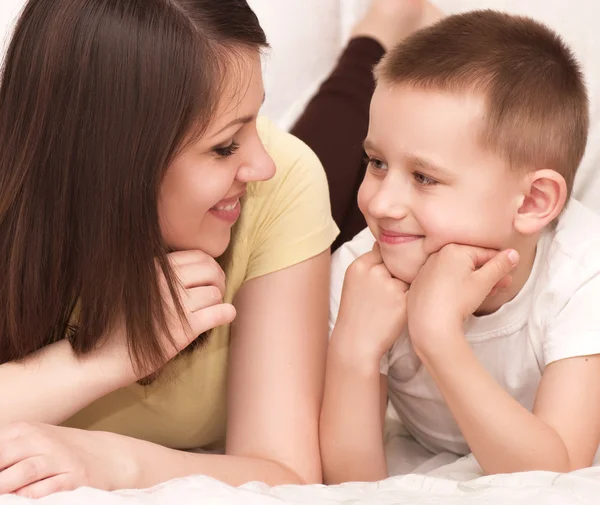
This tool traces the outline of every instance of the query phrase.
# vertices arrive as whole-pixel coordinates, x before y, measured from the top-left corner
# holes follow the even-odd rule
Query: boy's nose
[[[409,212],[409,203],[406,197],[400,188],[393,188],[383,185],[380,189],[374,196],[369,205],[369,210],[373,217],[380,219],[386,218],[399,220],[405,218]]]

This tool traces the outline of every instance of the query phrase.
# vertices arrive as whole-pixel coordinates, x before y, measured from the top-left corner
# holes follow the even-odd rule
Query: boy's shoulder
[[[344,266],[344,270],[356,259],[371,250],[375,242],[375,238],[369,228],[367,227],[356,235],[349,241],[342,244],[338,250],[333,253],[332,258],[332,263],[337,265]]]
[[[571,199],[559,220],[556,228],[552,233],[548,261],[553,262],[572,262],[580,269],[591,269],[600,272],[600,215],[576,200]]]
[[[333,253],[331,261],[331,287],[330,292],[332,297],[331,302],[333,305],[338,300],[341,294],[345,273],[349,266],[359,257],[373,249],[375,238],[368,227],[359,233],[351,240],[340,246],[340,248]]]
[[[565,306],[572,297],[583,289],[587,292],[591,290],[600,296],[600,215],[577,201],[572,199],[560,218],[556,229],[546,234],[542,239],[545,256],[542,267],[541,278],[538,279],[537,294],[538,298],[548,299],[548,294],[558,310]]]

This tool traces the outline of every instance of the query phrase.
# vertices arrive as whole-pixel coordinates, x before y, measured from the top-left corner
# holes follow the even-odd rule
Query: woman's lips
[[[210,214],[229,223],[234,223],[238,220],[241,213],[241,206],[240,199],[243,197],[244,193],[222,200],[209,210]]]

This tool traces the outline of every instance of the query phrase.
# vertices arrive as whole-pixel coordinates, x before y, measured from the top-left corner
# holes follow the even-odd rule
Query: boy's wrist
[[[342,338],[334,332],[330,341],[328,353],[328,360],[333,361],[339,366],[342,366],[347,369],[351,369],[363,374],[370,375],[374,373],[379,374],[381,358],[386,352],[380,352],[375,346],[369,345],[356,345],[356,340],[352,341]]]
[[[441,323],[435,328],[430,327],[430,325],[410,331],[411,342],[416,354],[423,360],[427,359],[434,362],[438,359],[445,359],[456,347],[456,342],[464,342],[465,338],[464,330],[461,325],[446,325]]]

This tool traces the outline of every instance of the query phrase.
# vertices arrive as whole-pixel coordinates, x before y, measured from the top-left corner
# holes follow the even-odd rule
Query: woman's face
[[[245,194],[248,182],[269,180],[275,173],[274,162],[266,151],[258,134],[256,121],[258,113],[264,99],[264,91],[260,55],[257,51],[248,54],[239,67],[239,73],[222,96],[214,119],[202,137],[182,150],[167,169],[160,189],[159,204],[159,214],[161,230],[166,244],[173,250],[200,250],[214,257],[222,256],[230,241],[232,227],[239,217],[241,210],[241,199]]]

